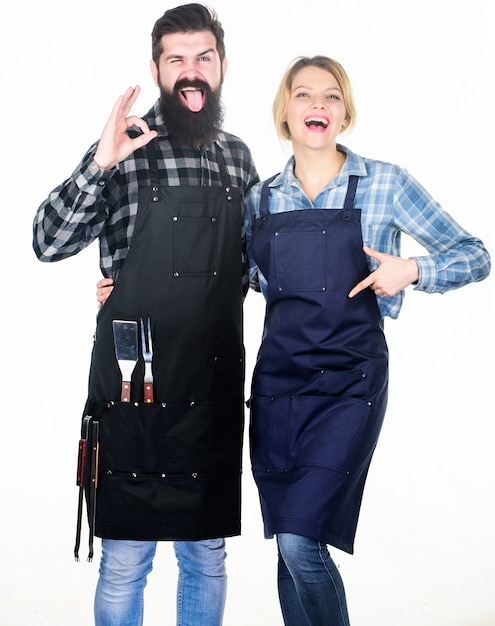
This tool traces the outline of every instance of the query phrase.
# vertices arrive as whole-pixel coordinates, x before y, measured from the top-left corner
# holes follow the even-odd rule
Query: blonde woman
[[[277,536],[279,555],[279,597],[286,626],[340,626],[349,624],[344,586],[327,548],[327,543],[351,554],[366,477],[386,410],[388,377],[388,351],[383,329],[383,317],[398,317],[406,286],[430,293],[443,292],[486,278],[490,270],[490,257],[482,242],[460,227],[403,168],[362,157],[337,142],[338,135],[353,128],[356,115],[349,78],[340,64],[326,57],[297,58],[283,77],[274,102],[274,117],[278,135],[292,143],[293,153],[283,172],[251,189],[246,204],[246,228],[252,287],[261,289],[266,300],[265,329],[253,377],[251,405],[251,445],[253,473],[259,490],[266,538]],[[400,258],[400,231],[412,236],[425,248],[425,256]]]

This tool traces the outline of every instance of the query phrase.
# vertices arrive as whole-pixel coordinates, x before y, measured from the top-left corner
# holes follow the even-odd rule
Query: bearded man
[[[89,149],[71,176],[51,192],[35,214],[33,247],[40,261],[51,262],[70,257],[98,238],[104,287],[111,294],[99,313],[92,352],[88,398],[83,416],[79,483],[88,507],[91,559],[93,535],[103,538],[100,571],[95,600],[95,625],[141,626],[143,619],[143,593],[158,541],[173,541],[178,562],[177,623],[183,626],[219,626],[222,622],[226,594],[225,537],[240,534],[240,492],[244,404],[244,352],[242,334],[242,305],[248,282],[243,236],[243,201],[247,190],[259,180],[248,147],[238,138],[222,130],[221,89],[226,67],[223,29],[214,12],[197,3],[171,8],[156,22],[152,34],[151,74],[160,91],[160,98],[143,118],[129,114],[140,88],[129,88],[117,101],[99,140]],[[75,551],[79,551],[79,531]]]

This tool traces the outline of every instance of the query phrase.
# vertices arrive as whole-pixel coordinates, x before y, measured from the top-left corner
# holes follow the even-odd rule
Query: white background
[[[51,265],[40,264],[31,250],[31,225],[36,209],[51,189],[68,176],[100,131],[116,98],[129,85],[140,84],[143,90],[133,112],[144,115],[158,96],[149,72],[150,34],[155,20],[175,3],[146,0],[86,0],[81,3],[17,1],[2,20],[1,52],[2,78],[2,243],[1,248],[3,349],[0,472],[2,502],[1,525],[0,624],[7,626],[86,626],[92,623],[92,605],[99,553],[92,564],[72,560],[77,494],[75,483],[76,453],[96,311],[95,284],[99,276],[97,243],[71,260]],[[495,462],[493,428],[494,278],[439,297],[409,291],[401,318],[385,324],[391,353],[391,393],[388,414],[368,480],[353,557],[333,550],[345,581],[353,626],[486,626],[495,624]],[[225,85],[226,129],[242,137],[251,147],[262,179],[281,169],[290,153],[280,145],[272,126],[271,105],[278,81],[293,56],[323,53],[342,61],[353,82],[358,110],[358,128],[343,142],[365,156],[396,162],[407,168],[464,227],[482,238],[493,253],[493,111],[493,18],[488,16],[489,1],[363,0],[296,2],[289,0],[253,0],[248,3],[218,0],[213,4],[224,26],[229,64]],[[244,465],[243,536],[228,540],[229,594],[224,625],[282,625],[276,594],[275,542],[264,540],[256,492],[247,456]],[[162,544],[146,592],[145,625],[174,625],[176,568],[170,544]],[[262,297],[251,292],[246,301],[246,345],[250,372],[260,337],[263,311]],[[405,241],[404,256],[416,247]]]

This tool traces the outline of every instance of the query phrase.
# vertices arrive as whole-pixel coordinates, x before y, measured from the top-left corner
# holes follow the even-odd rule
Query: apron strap
[[[270,192],[269,185],[279,174],[275,174],[275,175],[266,180],[263,185],[261,194],[260,205],[260,217],[267,217],[269,213],[268,206],[268,197]]]
[[[349,178],[347,191],[346,196],[344,202],[344,211],[343,220],[350,220],[350,211],[354,208],[355,196],[357,188],[359,177],[355,175],[350,175]]]

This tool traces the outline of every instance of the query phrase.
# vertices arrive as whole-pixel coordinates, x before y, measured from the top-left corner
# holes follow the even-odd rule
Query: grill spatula
[[[121,399],[122,402],[129,402],[131,395],[131,380],[132,374],[138,359],[138,326],[136,321],[116,320],[112,321],[116,356],[122,376]]]

